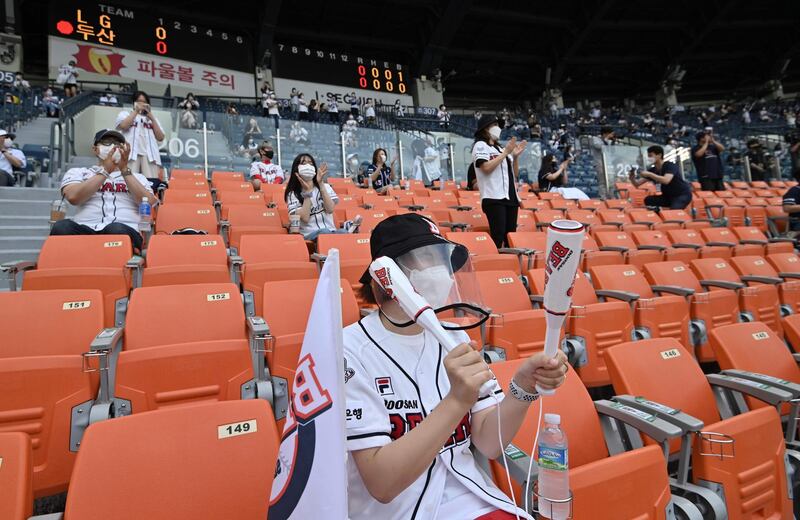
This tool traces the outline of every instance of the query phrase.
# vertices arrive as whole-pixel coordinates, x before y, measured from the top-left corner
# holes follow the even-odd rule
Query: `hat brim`
[[[386,256],[395,259],[412,250],[429,245],[448,244],[455,246],[451,256],[451,264],[454,272],[461,268],[466,262],[469,257],[469,253],[466,247],[448,240],[438,235],[433,234],[417,236],[388,246],[380,250],[380,256]],[[372,278],[368,267],[359,279],[362,284],[369,284]]]
[[[114,130],[109,131],[105,132],[98,138],[94,142],[95,146],[106,137],[113,137],[123,143],[127,142],[124,136],[121,132]]]
[[[6,133],[1,135],[0,136],[1,137],[8,138],[12,139],[12,140],[16,138],[16,135],[12,133]]]
[[[495,117],[495,118],[489,121],[484,124],[479,126],[476,130],[474,134],[475,137],[478,137],[481,132],[485,129],[493,124],[498,124],[499,126],[499,119]]]

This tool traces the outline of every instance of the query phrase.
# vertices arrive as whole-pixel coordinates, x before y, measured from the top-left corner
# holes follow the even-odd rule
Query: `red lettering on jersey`
[[[390,414],[389,419],[391,427],[390,436],[392,440],[396,440],[419,425],[425,417],[417,411],[404,414]],[[460,444],[467,440],[471,434],[471,426],[470,415],[468,412],[461,420],[448,440],[445,444],[444,448]]]

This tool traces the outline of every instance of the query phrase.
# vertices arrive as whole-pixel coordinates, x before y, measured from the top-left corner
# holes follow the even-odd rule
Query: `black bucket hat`
[[[475,137],[478,137],[481,131],[495,123],[499,124],[498,118],[494,115],[487,114],[481,116],[478,122],[477,128],[475,132]]]
[[[409,213],[392,216],[382,221],[373,229],[370,239],[370,247],[372,260],[384,256],[396,259],[404,254],[417,248],[430,245],[445,244],[453,245],[454,249],[451,256],[451,263],[454,272],[461,268],[470,256],[466,247],[447,240],[440,233],[438,228],[434,222],[416,213]],[[368,268],[359,280],[364,284],[369,284],[372,279]]]

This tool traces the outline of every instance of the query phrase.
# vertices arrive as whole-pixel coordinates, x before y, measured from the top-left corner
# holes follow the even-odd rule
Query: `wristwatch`
[[[509,384],[509,391],[512,397],[516,399],[524,402],[531,403],[540,398],[540,394],[535,392],[531,393],[524,390],[517,384],[515,382],[512,377]]]
[[[127,168],[121,172],[121,175],[124,177],[131,175],[132,175],[132,172],[130,168]]]

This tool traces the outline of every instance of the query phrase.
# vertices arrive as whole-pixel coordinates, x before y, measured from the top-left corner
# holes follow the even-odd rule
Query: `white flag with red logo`
[[[324,264],[316,290],[294,379],[291,384],[289,405],[270,498],[269,520],[321,518],[343,519],[348,517],[345,430],[344,370],[339,253],[337,249],[331,249]]]

